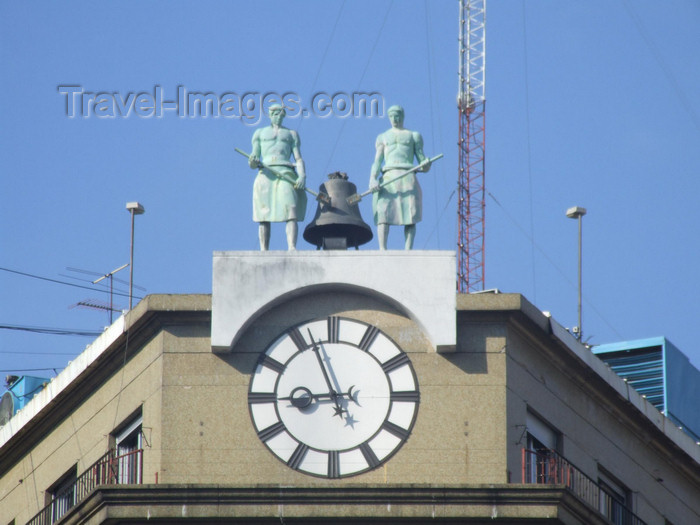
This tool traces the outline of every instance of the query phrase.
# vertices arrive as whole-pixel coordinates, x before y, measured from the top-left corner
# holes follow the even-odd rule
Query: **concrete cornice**
[[[367,519],[425,521],[460,519],[460,523],[482,523],[486,520],[495,520],[503,524],[534,523],[570,524],[572,515],[581,523],[604,525],[609,522],[562,486],[552,485],[510,485],[347,485],[330,487],[317,485],[288,487],[275,485],[237,486],[205,485],[161,485],[100,487],[61,519],[63,524],[142,522],[144,518],[176,520],[185,519],[254,519],[261,523],[297,518],[347,520]]]

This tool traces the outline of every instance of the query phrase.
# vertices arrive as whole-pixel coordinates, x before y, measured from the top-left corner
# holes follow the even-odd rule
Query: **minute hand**
[[[326,383],[329,390],[330,397],[335,405],[335,411],[334,415],[339,415],[342,419],[342,415],[344,411],[345,411],[340,404],[337,393],[334,389],[332,385],[319,351],[317,344],[309,328],[308,332],[312,342],[314,352],[316,356],[323,374]]]

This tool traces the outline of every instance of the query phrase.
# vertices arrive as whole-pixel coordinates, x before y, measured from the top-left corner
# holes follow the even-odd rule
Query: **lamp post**
[[[578,219],[578,325],[574,329],[574,333],[578,340],[581,340],[582,336],[582,218],[586,213],[586,208],[575,206],[566,210],[566,217],[574,219]]]
[[[130,268],[129,293],[129,310],[132,310],[133,292],[133,267],[134,245],[134,221],[135,215],[139,215],[145,213],[145,208],[138,202],[128,202],[126,205],[126,209],[130,212],[131,218],[131,231],[130,254],[130,260],[129,264]]]

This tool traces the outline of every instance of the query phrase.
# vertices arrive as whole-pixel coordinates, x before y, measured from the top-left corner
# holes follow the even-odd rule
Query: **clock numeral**
[[[398,355],[381,364],[382,367],[386,374],[406,364],[411,363],[408,357],[404,352]]]
[[[382,428],[395,436],[403,440],[407,439],[409,435],[409,431],[406,429],[388,421],[385,421]]]
[[[379,329],[373,326],[369,326],[362,338],[359,345],[359,348],[367,352],[371,346],[379,333]]]
[[[365,442],[360,445],[360,450],[368,464],[370,468],[376,468],[380,463],[376,455],[368,444]]]
[[[303,336],[300,331],[296,328],[292,328],[288,333],[290,337],[299,350],[303,351],[307,348],[307,344]]]
[[[248,395],[248,403],[253,404],[272,403],[276,401],[276,394],[272,392],[250,392]]]
[[[403,391],[399,392],[391,392],[390,397],[392,402],[397,401],[414,402],[416,403],[420,401],[420,393],[417,391]]]
[[[267,355],[266,354],[261,362],[261,364],[264,366],[271,369],[280,374],[285,371],[286,365],[282,363]]]
[[[340,475],[339,451],[330,450],[328,457],[328,478],[338,478]]]
[[[340,318],[333,316],[328,317],[328,325],[329,343],[338,343]]]
[[[258,432],[258,437],[264,442],[274,437],[279,434],[285,430],[285,426],[282,422],[278,422]]]
[[[309,448],[306,444],[300,443],[295,450],[290,458],[287,463],[288,466],[296,470],[301,464]]]

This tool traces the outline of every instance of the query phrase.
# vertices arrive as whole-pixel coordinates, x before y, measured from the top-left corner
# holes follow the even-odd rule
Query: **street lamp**
[[[145,208],[138,202],[128,202],[126,205],[126,209],[130,212],[131,218],[131,231],[130,254],[130,260],[129,264],[130,268],[129,295],[129,310],[132,310],[133,290],[133,266],[134,244],[134,219],[135,215],[139,215],[145,213]]]
[[[574,219],[578,219],[578,325],[572,330],[579,341],[582,337],[582,218],[586,213],[586,208],[575,206],[566,210],[566,217]]]

